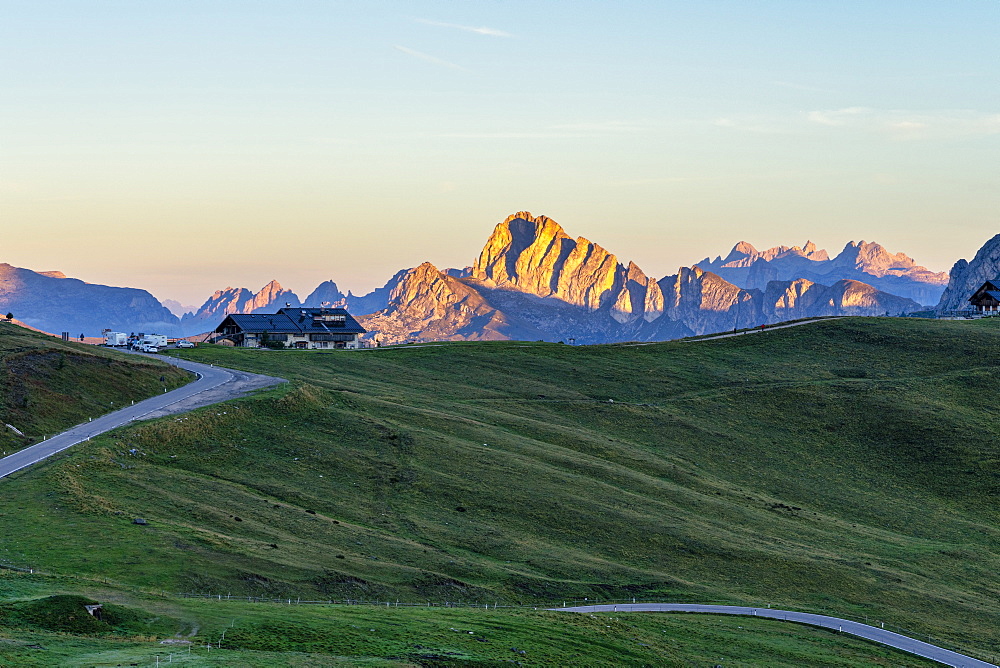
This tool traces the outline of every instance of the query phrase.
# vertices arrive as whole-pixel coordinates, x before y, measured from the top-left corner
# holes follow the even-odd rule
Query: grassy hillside
[[[22,437],[0,423],[0,452],[10,453],[87,419],[109,412],[134,400],[142,399],[189,382],[190,375],[174,367],[144,358],[130,357],[98,347],[66,342],[10,323],[0,322],[0,421],[18,428]]]
[[[292,379],[292,386],[184,416],[131,427],[90,443],[68,459],[7,482],[0,508],[1,557],[52,572],[112,579],[151,589],[244,595],[521,602],[622,597],[762,603],[883,621],[983,655],[1000,654],[995,632],[1000,626],[1000,439],[993,409],[1000,331],[994,322],[936,322],[895,319],[846,319],[710,342],[572,347],[553,344],[475,343],[351,352],[257,352],[205,346],[184,356]],[[131,525],[132,517],[146,517],[149,526]]]
[[[66,580],[28,576],[0,578],[0,591],[9,596],[15,591],[26,599],[0,604],[0,665],[33,666],[75,666],[156,665],[157,654],[161,662],[189,666],[425,666],[429,667],[510,666],[512,661],[531,666],[643,666],[740,665],[852,667],[887,666],[921,668],[937,664],[830,631],[763,619],[703,615],[625,614],[587,615],[529,610],[347,606],[296,606],[218,602],[137,595],[106,587],[90,586],[86,596],[47,593],[66,585]],[[88,616],[81,606],[102,601],[106,616],[100,621]]]

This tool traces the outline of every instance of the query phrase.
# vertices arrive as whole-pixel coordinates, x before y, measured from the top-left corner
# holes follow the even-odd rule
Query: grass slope
[[[111,588],[91,587],[87,596],[37,596],[67,583],[60,579],[20,576],[0,579],[0,592],[36,595],[0,606],[0,665],[49,666],[155,665],[157,654],[161,663],[195,666],[438,666],[597,666],[618,665],[641,666],[739,665],[860,667],[865,666],[929,666],[933,663],[831,631],[755,618],[737,619],[713,615],[613,614],[584,615],[536,610],[491,610],[354,606],[290,606],[185,600],[136,595]],[[105,602],[105,610],[118,616],[104,624],[88,616],[81,606],[96,599]],[[207,642],[223,645],[208,651]]]
[[[1000,653],[995,632],[1000,626],[999,430],[993,411],[1000,331],[994,322],[935,322],[895,319],[844,319],[711,342],[581,347],[517,343],[471,343],[353,352],[256,352],[204,346],[184,356],[292,379],[294,385],[188,415],[123,429],[82,447],[68,459],[10,481],[0,505],[1,556],[53,572],[116,580],[151,589],[295,597],[529,601],[633,596],[684,601],[754,602],[880,620],[984,656]],[[148,527],[130,524],[135,515],[150,519]]]
[[[191,379],[189,374],[167,364],[139,357],[132,357],[97,347],[68,342],[9,323],[0,322],[0,421],[18,428],[22,436],[0,424],[0,451],[8,454],[85,420],[109,412],[134,400],[139,400],[185,384]]]

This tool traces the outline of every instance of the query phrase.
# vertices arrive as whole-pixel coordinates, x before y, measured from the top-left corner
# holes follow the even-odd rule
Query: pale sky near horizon
[[[836,254],[849,240],[872,240],[940,272],[1000,231],[1000,0],[578,2],[483,0],[477,2],[290,0],[0,0],[0,261],[40,271],[58,270],[90,282],[141,287],[159,297],[196,305],[226,285],[258,289],[273,277],[303,297],[324,279],[361,294],[384,283],[396,270],[429,261],[441,268],[471,264],[497,222],[519,210],[551,216],[573,236],[584,236],[657,277],[728,250],[741,239],[761,248],[812,241]]]

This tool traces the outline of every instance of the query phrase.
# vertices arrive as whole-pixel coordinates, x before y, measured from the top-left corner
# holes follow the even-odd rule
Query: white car
[[[140,351],[147,353],[158,353],[160,349],[156,346],[150,345],[144,345],[140,347]]]
[[[196,346],[193,342],[186,340],[181,340],[176,343],[176,348],[193,348]]]

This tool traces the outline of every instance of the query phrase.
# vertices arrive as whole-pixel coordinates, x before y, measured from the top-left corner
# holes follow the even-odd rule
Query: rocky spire
[[[1000,278],[1000,233],[986,242],[979,250],[971,262],[961,259],[955,263],[951,271],[948,284],[937,306],[938,310],[959,310],[969,307],[968,299],[984,282]]]

